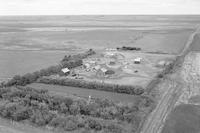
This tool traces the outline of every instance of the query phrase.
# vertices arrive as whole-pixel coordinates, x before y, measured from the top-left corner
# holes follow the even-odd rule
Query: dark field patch
[[[194,96],[189,99],[189,103],[194,104],[200,104],[200,95],[195,95],[197,96]]]
[[[193,43],[191,45],[191,50],[194,51],[199,51],[200,49],[200,34],[196,34],[193,40]]]
[[[171,113],[168,118],[162,131],[162,133],[199,133],[200,131],[200,106],[187,104],[183,104],[176,107]]]

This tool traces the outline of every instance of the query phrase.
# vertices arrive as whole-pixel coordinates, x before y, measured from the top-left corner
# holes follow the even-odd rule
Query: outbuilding
[[[107,71],[107,69],[105,68],[101,68],[101,71],[104,73],[108,72]]]
[[[89,67],[90,69],[90,64],[89,63],[85,63],[84,66],[84,67],[88,69]]]
[[[98,70],[102,67],[100,65],[96,65],[94,68],[96,70]]]
[[[61,71],[66,74],[70,72],[71,71],[67,68],[63,68]]]
[[[134,61],[135,64],[140,64],[142,59],[143,58],[137,57],[139,58],[135,58]]]

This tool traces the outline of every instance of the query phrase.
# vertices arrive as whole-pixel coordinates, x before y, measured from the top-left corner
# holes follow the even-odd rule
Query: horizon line
[[[12,14],[6,15],[0,15],[0,17],[5,16],[200,16],[200,12],[199,14],[40,14],[42,15],[38,14],[29,14],[31,15],[25,14],[16,14],[10,15]]]

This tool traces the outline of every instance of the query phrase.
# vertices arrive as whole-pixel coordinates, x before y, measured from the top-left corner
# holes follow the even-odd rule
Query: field
[[[198,17],[191,17],[190,21],[187,20],[188,16],[111,16],[54,16],[16,17],[0,17],[0,65],[2,66],[0,69],[0,80],[11,77],[16,74],[22,74],[36,70],[58,62],[63,55],[67,54],[71,54],[71,52],[84,50],[90,48],[98,49],[113,48],[124,46],[136,46],[141,48],[143,52],[177,54],[182,50],[189,35],[194,30],[195,26],[199,19]],[[45,52],[50,50],[52,52]],[[12,64],[12,68],[9,64]]]
[[[61,86],[57,85],[49,85],[38,83],[34,83],[30,85],[27,86],[29,86],[38,89],[45,89],[49,90],[50,93],[60,95],[73,95],[82,97],[87,98],[90,96],[96,98],[108,99],[116,102],[129,103],[136,103],[138,98],[139,98],[138,96],[134,96],[125,94],[120,94],[109,92],[100,91],[88,89],[84,89],[76,87]]]
[[[10,78],[15,75],[18,74],[22,75],[26,73],[30,73],[41,69],[53,65],[57,64],[63,57],[65,55],[71,52],[67,51],[26,51],[7,51],[9,50],[3,51],[1,49],[0,54],[0,80],[3,79],[1,80],[5,79]]]
[[[188,104],[183,104],[178,106],[173,110],[169,116],[163,129],[162,133],[199,133],[200,127],[200,106],[197,106]]]
[[[184,46],[187,39],[192,30],[186,30],[188,29],[182,30],[176,29],[168,31],[169,30],[151,31],[145,30],[141,31],[137,31],[129,29],[101,29],[78,31],[43,31],[41,27],[41,31],[32,31],[16,32],[18,31],[10,32],[0,32],[0,49],[13,50],[13,49],[24,50],[56,50],[54,49],[62,50],[77,49],[91,48],[100,49],[109,47],[113,48],[114,47],[119,47],[123,45],[128,46],[136,46],[141,47],[143,51],[148,52],[156,52],[176,54],[180,52]],[[47,27],[50,28],[52,27]]]
[[[14,122],[12,121],[1,118],[0,119],[0,133],[36,133],[34,132],[41,133],[54,133],[54,132],[42,129],[43,128],[38,128],[31,126],[27,124]]]
[[[194,51],[199,51],[200,49],[200,44],[199,46],[200,42],[199,44],[200,40],[200,34],[197,34],[194,38],[194,40],[191,46],[191,49]]]
[[[92,48],[98,54],[83,59],[83,65],[72,70],[69,76],[64,76],[60,78],[74,78],[81,77],[82,80],[114,84],[138,86],[145,89],[152,80],[156,77],[158,73],[165,69],[183,50],[190,36],[196,28],[196,25],[200,20],[199,16],[190,16],[188,21],[188,16],[95,16],[42,16],[16,17],[0,17],[0,81],[10,78],[17,74],[21,75],[32,72],[58,64],[65,55],[75,54]],[[155,101],[151,99],[151,95],[146,93],[137,95],[119,94],[124,91],[114,93],[110,88],[111,92],[107,92],[90,89],[74,87],[42,84],[27,81],[28,86],[38,89],[47,89],[51,95],[67,96],[69,98],[74,97],[83,98],[85,101],[83,108],[87,111],[92,112],[87,106],[87,101],[90,101],[89,95],[93,98],[108,99],[119,109],[118,104],[121,103],[124,105],[129,104],[137,105],[133,108],[122,115],[124,118],[133,120],[133,126],[128,125],[136,131],[154,107]],[[162,133],[178,133],[191,132],[198,133],[199,127],[200,107],[195,105],[186,105],[178,105],[170,115],[163,129]],[[155,122],[162,121],[166,111],[171,109],[175,102],[174,98],[178,97],[178,92],[182,86],[171,80],[165,84],[167,88],[163,87],[163,94],[164,98],[159,101],[157,113],[154,121],[154,114],[149,117],[151,121],[146,125],[147,132],[152,132],[154,127],[156,129],[160,124]],[[18,96],[20,103],[24,103],[23,107],[32,111],[32,104],[29,109],[25,104],[27,99],[32,102],[36,102],[27,93],[26,100],[22,95],[16,95],[23,92],[14,88],[13,95],[8,95],[12,98],[10,100],[11,105],[14,101],[14,95]],[[134,51],[112,50],[118,47],[124,46],[137,47],[142,49],[139,51]],[[41,118],[37,111],[46,111],[51,114],[49,103],[47,101],[45,108],[48,104],[48,109],[44,108],[41,110],[38,108],[35,114],[36,120]],[[199,34],[195,36],[192,46],[192,51],[199,47]],[[103,112],[113,116],[111,121],[114,122],[119,116],[108,113],[114,109],[110,107]],[[7,122],[2,121],[1,126],[13,133],[13,127],[10,128]],[[1,109],[9,112],[9,108],[15,114],[11,117],[7,116],[10,120],[16,114],[12,109],[3,105]],[[69,111],[70,106],[68,109],[69,112],[64,111],[66,116],[70,113],[73,118],[77,117],[73,111]],[[85,114],[80,109],[77,115],[84,115],[87,117],[94,117],[90,114]],[[106,69],[115,73],[107,75],[104,71]],[[36,98],[38,106],[45,104]],[[136,58],[141,58],[141,63],[135,63]],[[58,110],[62,110],[61,104],[58,104],[59,109],[55,106]],[[32,132],[31,128],[27,127],[27,132]],[[18,79],[24,81],[27,79],[23,77]],[[2,96],[2,101],[7,99]],[[19,107],[14,109],[21,111]],[[93,109],[99,111],[95,106]],[[126,90],[131,90],[127,86]],[[95,117],[99,117],[97,112]],[[41,74],[39,77],[46,76]],[[45,96],[41,95],[42,98],[46,98]],[[106,121],[107,118],[101,117]],[[105,69],[99,69],[98,66]],[[74,73],[79,76],[73,76]],[[34,123],[38,123],[41,121],[36,121]],[[20,130],[21,127],[15,127]],[[10,106],[15,107],[15,104]],[[2,116],[6,115],[1,113]],[[93,127],[90,128],[94,131]],[[49,96],[48,98],[54,98]]]

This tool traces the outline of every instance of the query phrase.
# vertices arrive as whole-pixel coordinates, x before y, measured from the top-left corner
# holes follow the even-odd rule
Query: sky
[[[102,14],[100,15],[119,14],[174,14],[200,14],[200,0],[0,0],[0,15],[95,15]]]

